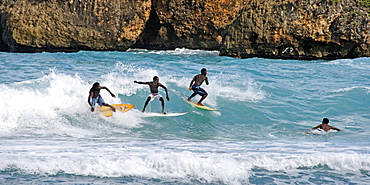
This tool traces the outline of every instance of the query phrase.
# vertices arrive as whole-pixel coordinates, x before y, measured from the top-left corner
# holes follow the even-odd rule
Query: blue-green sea
[[[221,56],[215,51],[177,49],[168,51],[130,50],[126,52],[104,52],[82,51],[74,53],[0,53],[0,184],[236,184],[370,184],[370,58],[342,59],[328,61],[320,60],[283,60],[258,58],[242,59]],[[149,92],[149,85],[137,84],[133,81],[152,81],[153,76],[158,76],[161,83],[167,87],[170,101],[165,101],[165,111],[169,113],[188,113],[177,117],[151,117],[141,112]],[[101,94],[107,104],[133,104],[135,108],[125,113],[117,112],[111,117],[104,117],[98,112],[91,112],[87,101],[89,89],[95,81],[108,88],[117,96],[113,97],[103,89]],[[220,111],[207,111],[195,108],[183,101],[193,93],[187,89],[192,79],[203,68],[207,68],[209,85],[201,85],[209,94],[203,103]],[[301,134],[320,124],[323,118],[328,118],[331,125],[343,130],[319,134]],[[146,112],[161,112],[161,103],[156,100],[149,103]],[[165,96],[165,89],[159,88],[160,95]],[[199,95],[192,100],[199,101]]]

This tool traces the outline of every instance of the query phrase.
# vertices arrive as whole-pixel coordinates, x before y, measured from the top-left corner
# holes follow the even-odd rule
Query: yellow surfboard
[[[203,110],[213,111],[217,111],[219,110],[208,107],[204,105],[202,106],[203,105],[198,105],[197,103],[187,100],[185,100],[186,102],[195,107]]]
[[[117,111],[126,112],[130,110],[134,107],[134,105],[128,104],[113,104],[110,106],[113,106],[116,110]],[[112,116],[114,112],[113,111],[111,108],[112,107],[106,106],[101,106],[103,107],[99,107],[96,109],[104,115],[102,116],[108,117]]]

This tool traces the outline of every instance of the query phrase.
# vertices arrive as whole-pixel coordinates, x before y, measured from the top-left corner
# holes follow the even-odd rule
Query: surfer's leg
[[[116,109],[112,106],[106,103],[103,103],[104,106],[108,106],[113,110],[111,111],[116,112]]]
[[[116,112],[116,109],[112,106],[106,103],[105,102],[103,98],[101,97],[103,96],[99,96],[97,102],[99,105],[100,106],[107,106],[111,108],[113,112]]]
[[[146,101],[143,109],[142,112],[145,112],[145,110],[147,106],[151,99],[151,97],[148,97]]]
[[[194,97],[197,93],[193,93],[187,100],[190,101],[190,99]]]
[[[91,101],[91,106],[92,104],[91,108],[91,112],[94,112],[95,108],[95,104],[97,103],[97,99],[96,98],[92,98]]]
[[[202,97],[198,102],[198,104],[203,106],[202,101],[209,95],[207,94],[203,95]]]
[[[164,103],[165,105],[164,100],[162,96],[159,100],[161,101],[162,111],[163,114],[167,114],[166,113],[164,110]]]
[[[199,91],[199,95],[203,96],[202,97],[198,102],[199,105],[202,105],[202,101],[208,96],[208,94],[204,89],[201,89],[200,93]]]

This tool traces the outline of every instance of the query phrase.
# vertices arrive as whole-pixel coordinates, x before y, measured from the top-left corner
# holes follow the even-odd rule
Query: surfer
[[[198,102],[197,104],[203,106],[202,102],[208,95],[208,94],[204,89],[200,87],[205,80],[206,85],[209,85],[207,74],[207,70],[204,68],[201,69],[201,74],[199,74],[193,77],[192,81],[191,81],[188,89],[191,90],[193,90],[193,94],[186,100],[191,101],[191,97],[192,98],[198,94],[202,97],[201,98]]]
[[[322,122],[323,123],[312,128],[312,130],[320,128],[321,129],[325,131],[326,132],[330,130],[334,130],[341,131],[341,130],[332,126],[330,126],[328,125],[329,121],[329,119],[327,118],[323,118]]]
[[[146,101],[143,109],[142,112],[145,112],[145,110],[149,102],[155,99],[161,101],[162,109],[162,113],[165,114],[167,113],[164,110],[164,100],[162,96],[158,93],[158,87],[162,87],[165,91],[166,93],[166,97],[167,101],[170,101],[170,97],[169,99],[167,88],[163,84],[159,83],[159,77],[155,76],[154,76],[152,82],[140,82],[134,81],[134,83],[143,84],[147,84],[149,85],[151,94],[150,93]]]
[[[95,111],[94,110],[95,104],[98,103],[100,107],[101,106],[109,106],[114,112],[116,111],[114,107],[104,102],[104,101],[101,95],[100,94],[100,90],[102,89],[106,89],[111,95],[111,96],[115,98],[116,96],[112,93],[111,92],[107,87],[101,86],[100,85],[98,82],[95,82],[89,92],[88,102],[91,108],[91,112]]]

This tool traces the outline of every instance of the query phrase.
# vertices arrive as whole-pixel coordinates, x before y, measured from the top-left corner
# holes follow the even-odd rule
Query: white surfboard
[[[302,132],[302,134],[310,135],[314,135],[325,134],[327,133],[323,130],[319,128],[317,129],[311,130],[306,132]]]
[[[146,112],[143,114],[149,117],[155,117],[157,116],[162,117],[166,117],[179,116],[187,114],[187,112],[183,113],[165,113],[167,114],[159,113],[150,112]]]

